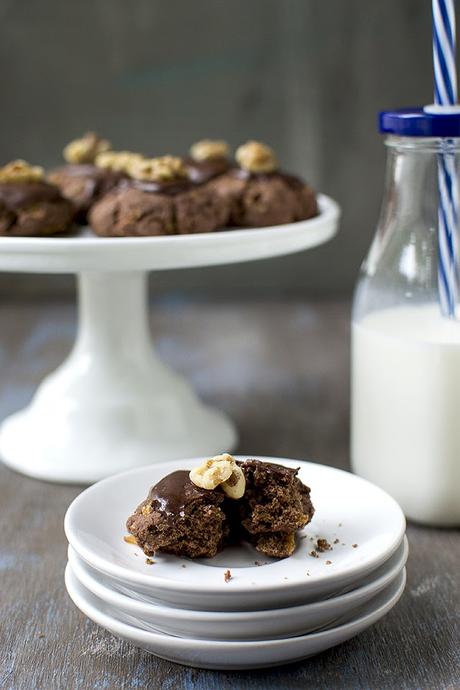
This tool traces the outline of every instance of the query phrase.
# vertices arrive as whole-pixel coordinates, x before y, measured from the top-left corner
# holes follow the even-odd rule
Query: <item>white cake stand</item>
[[[123,470],[150,463],[186,457],[211,455],[232,449],[238,440],[234,426],[223,414],[202,404],[185,381],[160,362],[153,349],[148,328],[147,271],[226,264],[277,256],[311,248],[329,240],[336,232],[339,215],[337,203],[321,195],[319,216],[313,219],[279,227],[168,237],[100,239],[83,230],[82,236],[46,238],[0,238],[0,270],[45,273],[78,273],[79,330],[73,350],[65,362],[42,382],[28,407],[6,419],[0,428],[0,454],[7,465],[27,475],[51,481],[89,483]]]

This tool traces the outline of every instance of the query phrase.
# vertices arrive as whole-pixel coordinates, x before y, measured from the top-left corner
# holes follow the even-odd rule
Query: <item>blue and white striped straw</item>
[[[438,281],[441,310],[443,315],[450,318],[455,318],[458,289],[458,237],[459,201],[455,154],[446,140],[446,150],[438,158],[439,207],[438,212]],[[436,106],[442,106],[436,111],[442,114],[444,106],[446,112],[457,103],[457,80],[455,58],[455,14],[453,0],[432,0],[433,22],[433,57],[435,84],[434,93]]]

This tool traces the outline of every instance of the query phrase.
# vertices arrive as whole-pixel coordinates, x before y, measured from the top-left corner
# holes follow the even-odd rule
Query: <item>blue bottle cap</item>
[[[411,137],[446,137],[453,138],[460,137],[460,106],[446,106],[430,105],[423,107],[407,108],[389,111],[383,111],[379,113],[378,124],[380,133]]]

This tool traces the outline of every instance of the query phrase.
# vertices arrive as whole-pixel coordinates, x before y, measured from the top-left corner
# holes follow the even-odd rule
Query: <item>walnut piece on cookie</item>
[[[33,166],[21,159],[17,159],[10,162],[1,168],[0,169],[0,183],[22,183],[43,181],[44,177],[44,169],[40,166]]]
[[[275,171],[278,167],[277,161],[274,152],[269,146],[257,141],[251,140],[240,146],[235,153],[235,158],[242,169],[252,173],[267,173]]]
[[[242,497],[244,494],[246,483],[244,475],[241,469],[236,463],[235,459],[230,454],[226,453],[204,461],[200,466],[195,468],[190,471],[190,480],[197,486],[204,489],[212,490],[220,486],[227,496],[236,500]]]
[[[97,155],[103,152],[110,150],[111,144],[108,140],[100,138],[93,132],[87,132],[80,138],[73,140],[66,145],[63,152],[64,159],[69,163],[74,164],[93,164]]]
[[[111,171],[128,173],[131,165],[135,162],[139,162],[144,160],[144,156],[138,153],[127,151],[104,151],[98,154],[95,159],[95,163],[96,167]]]
[[[132,178],[144,181],[163,182],[186,178],[187,172],[182,158],[167,155],[162,157],[152,158],[134,158],[128,164],[127,169],[128,173]]]
[[[203,139],[193,144],[190,149],[190,155],[192,159],[199,162],[217,158],[227,158],[229,155],[229,146],[225,140],[217,140]]]

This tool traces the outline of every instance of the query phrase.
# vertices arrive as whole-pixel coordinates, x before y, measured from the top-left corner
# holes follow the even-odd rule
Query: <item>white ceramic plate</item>
[[[404,515],[395,501],[386,493],[367,481],[349,473],[329,467],[312,463],[274,458],[259,458],[293,467],[301,466],[299,477],[312,488],[312,498],[316,511],[313,521],[304,530],[298,548],[290,558],[280,560],[268,559],[248,546],[227,548],[214,559],[193,560],[157,554],[154,565],[148,565],[140,549],[124,542],[126,519],[147,494],[150,486],[171,471],[195,466],[202,459],[189,459],[139,468],[104,480],[87,489],[74,500],[66,514],[65,529],[69,542],[83,560],[121,585],[178,607],[207,610],[250,610],[281,607],[320,599],[351,585],[377,568],[393,554],[401,543],[405,529]],[[326,538],[331,544],[337,540],[332,549],[316,558],[309,555],[317,537]],[[227,569],[231,569],[232,579],[227,583],[223,577]]]
[[[69,546],[69,561],[71,569],[81,584],[105,603],[117,619],[138,627],[177,636],[213,640],[256,640],[292,637],[339,624],[341,619],[352,614],[387,587],[401,572],[406,562],[409,550],[406,538],[391,558],[361,582],[359,588],[338,597],[299,606],[262,611],[226,612],[192,611],[143,602],[115,591],[105,584],[103,577],[84,563]]]
[[[381,618],[397,603],[403,592],[406,579],[405,568],[388,587],[360,610],[359,614],[346,623],[326,631],[278,640],[248,641],[214,641],[175,637],[139,629],[118,620],[111,615],[110,607],[90,593],[77,579],[68,564],[66,571],[66,585],[68,593],[75,604],[84,614],[96,623],[117,636],[160,657],[176,663],[202,668],[225,670],[238,670],[269,667],[301,660],[325,650],[347,640],[363,631]]]

